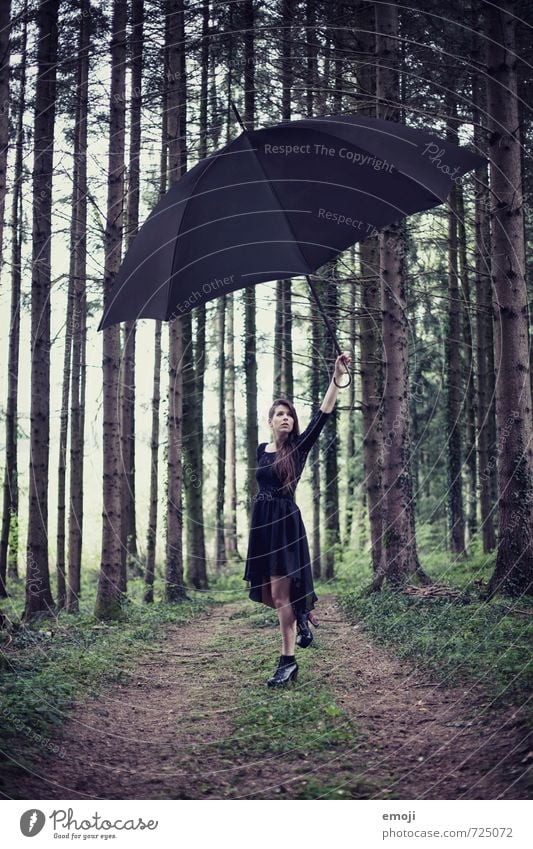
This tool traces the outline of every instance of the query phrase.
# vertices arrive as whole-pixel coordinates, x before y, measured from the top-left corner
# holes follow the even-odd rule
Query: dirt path
[[[272,691],[263,682],[273,670],[279,653],[277,630],[271,619],[248,601],[217,606],[188,624],[170,627],[159,644],[140,657],[135,677],[127,683],[107,687],[100,696],[77,704],[56,738],[65,756],[35,762],[34,775],[22,775],[12,788],[11,798],[42,799],[82,799],[319,798],[474,799],[526,798],[528,793],[523,776],[529,760],[519,711],[493,712],[479,692],[429,683],[426,675],[395,659],[393,653],[373,645],[359,627],[347,624],[331,596],[320,599],[321,628],[315,632],[315,644],[305,651],[297,649],[299,672],[297,703],[291,693]],[[302,704],[311,706],[324,689],[333,694],[335,704],[326,707],[344,736],[343,742],[319,745],[321,740],[335,740],[335,732],[308,745],[257,747],[260,736],[269,741],[268,723],[282,707],[288,720],[297,708],[300,738],[306,717]],[[243,713],[264,718],[251,737],[245,723],[238,735]],[[311,738],[323,724],[314,718],[308,731]]]

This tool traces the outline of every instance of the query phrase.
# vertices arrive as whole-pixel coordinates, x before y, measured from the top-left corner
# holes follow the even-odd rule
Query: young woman
[[[262,443],[258,446],[256,477],[260,490],[254,498],[244,580],[250,583],[249,595],[250,599],[277,609],[282,641],[282,651],[275,674],[266,682],[270,686],[283,686],[290,681],[296,682],[298,667],[294,654],[295,643],[305,649],[313,639],[308,622],[318,628],[318,623],[312,611],[318,599],[314,591],[308,542],[300,511],[294,500],[294,493],[304,467],[308,453],[320,434],[336,403],[338,388],[333,379],[341,380],[352,358],[344,351],[336,360],[334,374],[319,410],[315,412],[305,430],[300,434],[297,414],[292,402],[278,397],[269,408],[268,419],[272,434],[272,444]]]

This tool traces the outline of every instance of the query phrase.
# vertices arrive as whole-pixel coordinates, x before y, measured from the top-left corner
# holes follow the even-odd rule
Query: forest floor
[[[295,650],[300,669],[296,686],[280,690],[267,688],[264,681],[273,673],[280,650],[275,612],[247,600],[213,605],[186,624],[171,624],[152,646],[140,650],[137,665],[125,681],[104,686],[98,696],[79,699],[57,732],[58,754],[47,753],[33,763],[33,774],[21,770],[10,782],[8,798],[21,799],[332,799],[520,799],[529,796],[524,776],[529,759],[521,708],[494,709],[485,693],[467,685],[451,687],[430,679],[424,671],[396,658],[392,649],[376,645],[360,626],[345,619],[333,595],[322,596],[316,610],[321,622],[311,647]]]

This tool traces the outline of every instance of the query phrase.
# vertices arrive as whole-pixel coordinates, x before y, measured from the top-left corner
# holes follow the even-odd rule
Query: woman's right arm
[[[312,417],[309,423],[298,439],[298,449],[306,453],[309,451],[318,438],[324,426],[331,414],[331,412],[326,412],[321,409],[319,409]]]

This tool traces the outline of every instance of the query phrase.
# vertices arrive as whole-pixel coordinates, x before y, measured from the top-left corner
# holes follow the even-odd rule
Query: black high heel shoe
[[[297,632],[296,643],[299,647],[304,648],[308,647],[313,642],[313,635],[309,627],[308,613],[304,613],[297,616]]]
[[[271,678],[267,680],[267,685],[270,687],[284,687],[288,682],[296,683],[298,670],[298,665],[296,661],[288,664],[282,664],[280,661],[274,674]]]

